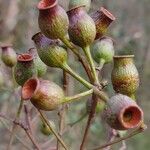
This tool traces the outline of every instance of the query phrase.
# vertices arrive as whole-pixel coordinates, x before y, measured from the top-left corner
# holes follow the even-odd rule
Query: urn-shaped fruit
[[[57,0],[42,0],[38,3],[39,15],[38,21],[39,23],[39,27],[44,35],[52,39],[60,39],[64,37],[68,33],[68,29],[69,23],[68,17],[64,9],[60,6],[58,4]]]
[[[34,64],[37,70],[37,73],[38,77],[42,77],[44,74],[45,76],[45,74],[47,70],[47,66],[43,63],[39,57],[36,49],[34,48],[30,48],[28,51],[28,53],[32,55],[34,58],[33,57]]]
[[[103,113],[103,116],[105,120],[113,129],[120,130],[125,130],[135,128],[139,126],[142,123],[143,119],[143,112],[140,107],[136,104],[136,102],[132,100],[132,99],[125,95],[119,94],[117,94],[109,99],[106,105],[106,107]]]
[[[113,40],[109,37],[102,37],[102,38],[95,41],[91,47],[92,53],[94,59],[98,64],[101,63],[108,63],[112,61],[113,60],[114,52],[114,45]]]
[[[101,6],[100,10],[98,10],[94,12],[90,15],[94,21],[96,26],[96,38],[94,39],[97,39],[103,36],[107,31],[109,26],[115,19],[115,18],[112,13],[111,13],[106,9],[102,7]]]
[[[17,62],[17,57],[16,53],[12,47],[11,45],[7,45],[9,46],[4,46],[0,47],[2,48],[2,55],[1,56],[2,60],[6,66],[11,67],[13,67]]]
[[[23,53],[25,54],[19,54],[17,58],[17,63],[14,69],[14,77],[17,83],[22,86],[28,79],[32,77],[37,75],[37,71],[33,61],[33,56],[27,53]]]
[[[33,105],[37,108],[42,110],[49,111],[56,109],[62,102],[64,98],[64,93],[62,89],[58,85],[53,82],[46,80],[36,78],[32,78],[28,80],[27,80],[23,86],[22,89],[22,98],[25,100],[30,100]]]
[[[136,67],[133,60],[134,56],[135,55],[123,55],[119,56],[114,56],[114,66],[112,72],[111,79],[112,77],[112,83],[113,87],[116,92],[117,93],[121,93],[128,96],[133,98],[135,93],[139,86],[139,75]]]
[[[60,45],[60,41],[56,40],[53,40],[49,39],[41,33],[40,32],[36,34],[32,37],[32,39],[34,42],[37,49],[38,54],[40,58],[47,66],[54,67],[62,68],[64,63],[66,63],[67,59],[67,53],[65,49],[61,46]]]
[[[87,13],[84,8],[84,6],[79,6],[74,8],[73,8],[67,12],[69,19],[69,31],[68,29],[70,39],[73,43],[83,48],[87,47],[89,45],[94,41],[96,33],[96,29],[95,24],[93,20]]]

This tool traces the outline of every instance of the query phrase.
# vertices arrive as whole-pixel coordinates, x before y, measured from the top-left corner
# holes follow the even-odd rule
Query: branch
[[[26,149],[31,150],[33,149],[27,146],[28,145],[27,142],[26,144],[24,140],[20,139],[20,136],[19,138],[16,134],[15,136],[16,138]],[[7,125],[1,118],[0,121],[11,134],[12,132]]]
[[[21,122],[17,121],[14,121],[15,126],[16,125],[19,125],[23,130],[24,128],[24,130],[31,141],[37,150],[41,150],[41,149],[37,143],[34,138],[29,131],[29,130],[28,126],[27,126]]]
[[[141,125],[141,126],[133,131],[127,135],[123,137],[117,139],[109,143],[107,143],[103,145],[92,149],[93,150],[100,150],[108,146],[110,146],[114,144],[118,143],[122,141],[130,138],[140,133],[144,132],[147,128],[148,127],[144,124]]]
[[[15,124],[13,124],[12,132],[11,133],[9,142],[7,148],[7,150],[10,150],[14,137],[17,127],[17,125]],[[15,119],[15,120],[19,120],[19,119],[23,105],[23,100],[21,99],[18,110],[17,109],[17,113]]]
[[[98,100],[97,96],[94,94],[92,96],[92,109],[89,115],[86,127],[83,138],[80,148],[80,150],[83,150],[86,143],[87,138],[91,123],[94,117],[96,107]]]
[[[65,122],[66,112],[67,104],[66,104],[62,105],[62,106],[59,111],[58,114],[60,118],[59,125],[59,136],[62,137],[63,131],[65,128]],[[69,86],[68,88],[69,82],[69,76],[68,76],[66,71],[63,70],[63,88],[65,95],[68,95],[68,90]],[[61,143],[60,145],[58,140],[57,142],[57,150],[61,149]]]

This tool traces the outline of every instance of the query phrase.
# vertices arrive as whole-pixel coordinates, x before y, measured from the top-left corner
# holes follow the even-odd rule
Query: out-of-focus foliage
[[[100,0],[93,0],[92,2],[91,11],[98,9],[102,6],[106,7],[109,10],[114,14],[117,19],[111,26],[109,31],[111,35],[115,42],[115,54],[134,54],[137,68],[138,68],[141,80],[139,90],[137,94],[138,103],[141,105],[144,111],[146,124],[150,127],[149,123],[150,105],[149,99],[150,95],[149,89],[150,85],[150,71],[149,67],[150,61],[150,19],[149,15],[150,7],[150,0]],[[28,50],[29,48],[34,47],[33,43],[31,39],[32,35],[39,31],[37,19],[38,13],[36,6],[39,0],[0,0],[0,43],[12,43],[17,53],[24,52]],[[85,126],[87,118],[72,128],[69,129],[69,132],[65,133],[63,137],[70,147],[74,150],[78,147],[81,141]],[[96,119],[92,124],[89,136],[90,138],[89,147],[94,146],[101,144],[106,141],[105,128],[100,122],[100,115],[97,115]],[[4,89],[0,91],[0,108],[1,112],[9,113],[11,118],[15,113],[18,106],[18,100],[13,96],[9,97],[9,92],[4,92]],[[140,134],[131,139],[127,140],[128,150],[149,150],[150,144],[149,138],[150,136],[150,130],[149,128],[144,134]],[[71,104],[67,113],[68,116],[67,121],[68,123],[74,121],[80,117],[84,113],[86,108],[85,101],[84,101]],[[49,72],[44,78],[53,80],[57,83],[61,84],[62,71],[58,69],[53,69],[49,68]],[[0,136],[0,150],[5,149],[9,138],[9,133],[3,126],[2,122],[0,122],[0,134],[4,136]],[[12,87],[11,79],[12,81],[11,71],[1,62],[0,69],[3,73],[5,83],[3,84]],[[69,85],[70,83],[70,95],[79,92],[81,89],[83,92],[83,86],[76,81],[71,79]],[[85,73],[78,62],[72,61],[75,60],[71,52],[70,57],[70,65],[84,77]],[[110,71],[112,67],[112,64],[104,66],[103,77],[110,81]],[[46,137],[41,134],[39,129],[35,125],[34,129],[36,132],[38,140],[46,141],[50,137]],[[52,120],[58,125],[58,117],[57,112],[51,112],[47,113]],[[12,150],[20,149],[21,145],[16,140],[13,145]],[[60,0],[60,4],[67,10],[68,2],[67,0]],[[107,90],[111,96],[114,92],[112,88],[110,83],[107,88]],[[117,150],[120,145],[119,143],[113,147]],[[23,131],[19,132],[24,135]],[[55,140],[52,144],[55,145]],[[38,125],[38,120],[36,120],[36,121]]]

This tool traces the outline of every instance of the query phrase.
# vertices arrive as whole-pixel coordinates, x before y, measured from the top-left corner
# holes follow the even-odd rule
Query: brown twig
[[[35,140],[35,139],[31,134],[29,130],[28,126],[23,123],[18,121],[14,121],[14,124],[20,126],[23,130],[24,128],[24,130],[31,141],[33,145],[34,145],[37,150],[41,150],[40,146],[39,146]]]
[[[70,41],[66,38],[62,38],[64,39],[61,39],[64,44],[70,49],[72,50],[72,51],[77,57],[80,63],[81,63],[85,70],[91,82],[92,81],[93,83],[93,76],[91,72],[90,66],[88,65],[87,61],[84,56],[81,55],[78,50],[76,46]]]
[[[104,148],[112,145],[118,143],[122,141],[130,138],[146,130],[147,126],[144,124],[141,125],[141,126],[133,131],[127,135],[123,137],[121,137],[109,143],[107,143],[101,146],[91,149],[92,150],[100,150]]]
[[[27,145],[29,144],[25,143],[25,141],[21,139],[21,138],[16,135],[15,136],[16,138],[26,149],[31,150],[33,149],[31,148],[28,146]],[[10,133],[12,132],[7,125],[1,118],[0,121],[4,126]]]
[[[31,120],[29,110],[27,106],[28,105],[24,105],[25,116],[27,124],[28,124],[28,128],[29,128],[31,134],[33,134],[31,124]]]
[[[66,109],[68,104],[64,104],[61,108],[59,112],[58,111],[59,118],[60,116],[59,127],[59,136],[62,137],[63,131],[65,128],[65,119]],[[69,76],[68,76],[66,71],[63,70],[63,88],[65,95],[68,95],[68,90]],[[60,150],[61,148],[61,144],[60,146],[59,141],[57,141],[57,150]]]
[[[88,134],[88,132],[90,128],[90,126],[95,114],[95,111],[98,100],[97,96],[94,94],[92,96],[92,108],[89,114],[89,115],[86,127],[83,138],[80,148],[80,150],[83,150],[85,146]]]
[[[108,128],[108,136],[107,143],[109,143],[113,141],[117,135],[117,131],[109,127]],[[110,150],[112,148],[109,146],[104,149],[105,150]]]
[[[17,127],[17,125],[15,124],[13,124],[12,132],[11,133],[9,142],[7,148],[7,150],[10,150],[14,137]],[[15,119],[15,120],[19,120],[19,119],[23,105],[23,100],[21,99],[18,110],[17,109],[17,113]]]

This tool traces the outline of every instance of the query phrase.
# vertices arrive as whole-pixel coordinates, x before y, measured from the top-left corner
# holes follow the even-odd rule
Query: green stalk
[[[79,94],[73,95],[75,96],[65,97],[65,98],[62,103],[66,103],[74,101],[80,98],[84,97],[93,93],[93,89],[92,89],[90,90],[89,90],[85,92]]]
[[[91,68],[91,70],[93,74],[94,80],[96,83],[97,84],[99,84],[98,75],[97,77],[95,66],[93,59],[91,55],[90,48],[89,46],[85,47],[84,46],[83,50],[86,56]]]
[[[108,99],[109,99],[107,95],[102,91],[101,91],[96,87],[94,86],[90,83],[85,80],[76,73],[69,67],[67,63],[63,64],[62,70],[63,69],[72,76],[84,85],[89,89],[93,89],[93,91],[98,97],[99,95],[99,98],[105,102],[106,104]]]
[[[68,38],[64,37],[65,38],[60,39],[68,48],[72,50],[75,55],[79,56],[79,52],[78,51],[73,44],[73,43],[70,42]]]
[[[57,133],[51,126],[49,122],[42,112],[42,111],[38,109],[39,112],[42,119],[44,120],[45,124],[47,124],[47,125],[52,132],[55,136],[57,139],[61,144],[64,148],[65,150],[69,150],[68,149],[66,145],[59,135]]]
[[[103,67],[105,63],[105,60],[104,59],[100,59],[98,69],[100,72]]]
[[[85,70],[90,80],[94,79],[93,78],[93,77],[90,70],[89,66],[85,60],[85,58],[81,55],[76,47],[67,37],[64,37],[60,39],[71,51],[72,49],[72,51],[78,58]]]
[[[88,82],[81,77],[69,67],[67,63],[63,64],[62,70],[63,69],[68,73],[71,75],[80,82],[88,88],[90,89],[94,86]]]

